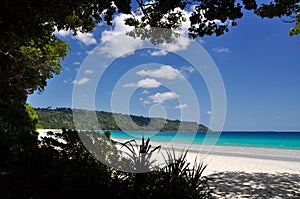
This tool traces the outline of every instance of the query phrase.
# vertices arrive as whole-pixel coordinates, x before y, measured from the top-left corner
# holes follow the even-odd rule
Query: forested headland
[[[122,128],[119,126],[127,128],[125,130],[138,131],[142,130],[145,131],[158,130],[166,132],[175,131],[179,130],[188,132],[197,130],[199,132],[206,132],[211,130],[202,124],[198,124],[195,122],[182,121],[176,120],[172,120],[161,118],[152,118],[140,116],[132,115],[126,115],[118,113],[114,113],[102,111],[94,111],[96,114],[98,120],[97,124],[93,124],[93,120],[89,120],[88,116],[90,111],[86,110],[73,109],[69,108],[57,108],[53,109],[47,108],[35,108],[36,112],[38,116],[38,128],[51,129],[60,129],[64,128],[71,129],[75,129],[79,126],[86,130],[94,129],[98,129],[114,131],[122,131]],[[73,111],[80,112],[80,120],[78,125],[74,125],[73,115]],[[122,118],[118,120],[118,124],[116,123],[115,118]],[[129,122],[130,118],[133,122]],[[151,125],[148,124],[151,122]]]

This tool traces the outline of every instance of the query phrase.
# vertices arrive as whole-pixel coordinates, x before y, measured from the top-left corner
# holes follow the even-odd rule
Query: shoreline
[[[196,159],[196,163],[203,163],[206,167],[201,175],[207,178],[210,188],[213,192],[213,198],[230,198],[234,199],[243,198],[300,198],[300,150],[278,149],[247,147],[221,146],[210,146],[206,149],[206,153],[199,153],[200,145],[192,145],[188,147],[191,149],[187,154],[186,159],[190,167],[192,167]],[[151,147],[162,146],[165,151],[171,149],[166,143],[150,141]],[[178,157],[184,148],[189,146],[182,144],[175,144],[174,150]],[[159,161],[161,161],[162,155],[154,157]],[[122,142],[128,139],[114,139],[113,140]],[[204,152],[206,147],[202,147],[200,151]],[[141,140],[136,140],[137,144],[141,144]],[[60,130],[56,130],[53,132],[60,132]],[[44,136],[47,130],[44,130]]]
[[[283,146],[279,147],[267,145],[261,145],[241,144],[237,144],[231,145],[233,144],[215,143],[211,143],[215,146],[222,147],[236,147],[249,148],[249,149],[253,148],[272,149],[270,150],[276,149],[289,150],[296,151],[300,151],[300,145],[296,147],[291,147]],[[172,143],[179,145],[185,144],[184,142],[176,141],[163,141],[151,140],[151,142],[155,142],[162,143],[164,146],[167,142],[167,144]],[[61,132],[61,129],[38,129],[36,130],[40,133],[45,133],[49,131],[56,132]],[[253,133],[259,132],[278,133],[282,133],[279,131],[253,131]],[[194,145],[212,145],[209,143],[204,143],[206,144],[198,143],[191,143]],[[128,142],[128,139],[126,138],[114,138],[111,135],[112,139],[127,140]],[[243,133],[248,133],[252,131],[237,131],[235,132]],[[300,131],[286,131],[289,133],[300,133]],[[132,133],[140,133],[140,131],[132,131]],[[124,132],[122,131],[112,131],[108,130],[110,132]],[[147,131],[144,133],[152,133],[151,131]],[[181,132],[184,133],[195,133],[193,132]],[[133,139],[138,140],[139,138],[135,137],[137,138],[130,138]],[[226,132],[233,132],[235,131],[223,131]],[[206,132],[199,132],[202,133],[208,133]],[[173,131],[169,131],[166,133],[171,132]],[[106,130],[103,130],[104,133]],[[83,131],[81,132],[86,132],[87,131]],[[80,131],[78,131],[79,132],[80,134]]]
[[[219,145],[186,144],[180,143],[174,143],[164,142],[150,141],[150,144],[154,146],[161,146],[166,149],[173,149],[177,151],[180,151],[184,149],[188,149],[192,153],[197,153],[202,156],[211,155],[230,156],[239,157],[244,157],[255,158],[266,159],[286,161],[291,161],[300,162],[300,150],[295,149],[275,148],[259,147],[241,146]],[[126,139],[120,139],[110,138],[118,142],[122,142],[129,141]],[[140,140],[135,140],[139,145],[141,142]]]
[[[251,173],[255,172],[272,173],[291,173],[300,174],[300,150],[287,149],[269,148],[248,147],[234,146],[207,145],[195,144],[169,143],[163,142],[150,141],[151,147],[162,146],[161,150],[165,152],[173,148],[178,156],[184,149],[189,149],[187,156],[187,160],[192,166],[196,157],[198,162],[208,163],[205,172],[206,175],[218,172],[244,172]],[[62,131],[59,129],[43,129],[37,131],[41,134],[38,136],[45,136],[47,131],[60,132]],[[120,142],[129,141],[126,139],[117,139],[111,138],[114,140]],[[137,144],[141,144],[141,140],[136,140]]]
[[[202,162],[207,165],[206,169],[204,171],[204,175],[210,175],[222,172],[234,172],[257,173],[265,173],[272,174],[287,173],[300,175],[300,150],[278,149],[248,147],[222,146],[203,146],[199,149],[199,145],[191,145],[177,144],[173,147],[162,142],[158,142],[150,141],[151,147],[162,146],[162,152],[166,152],[173,149],[178,157],[184,149],[190,148],[187,155],[187,160],[192,167],[195,160],[198,163]],[[113,139],[120,142],[126,141],[122,139]],[[141,143],[141,141],[137,141],[137,145]]]

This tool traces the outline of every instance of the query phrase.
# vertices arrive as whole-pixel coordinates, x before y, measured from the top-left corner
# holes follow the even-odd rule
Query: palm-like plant
[[[151,159],[154,152],[160,150],[161,146],[158,146],[152,149],[151,150],[152,145],[150,143],[149,145],[150,141],[149,137],[145,142],[144,136],[143,135],[141,145],[138,146],[137,142],[133,139],[128,141],[124,143],[121,143],[122,147],[124,147],[130,151],[128,152],[123,152],[127,155],[128,155],[131,160],[133,164],[132,172],[147,172],[151,170],[154,166],[154,164],[156,160]],[[139,151],[134,149],[138,147]]]
[[[187,160],[188,149],[181,151],[180,155],[176,156],[175,150],[174,149],[167,151],[166,157],[164,157],[166,165],[163,169],[164,177],[161,183],[165,185],[163,193],[165,193],[165,197],[170,198],[211,198],[211,191],[208,184],[209,178],[203,176],[203,172],[207,166],[202,162],[197,163],[197,157],[195,158],[194,163],[192,167],[190,167],[190,164]]]
[[[150,172],[150,168],[153,168],[153,163],[156,161],[151,159],[153,152],[159,150],[161,146],[151,149],[150,141],[149,137],[146,141],[142,137],[142,142],[139,146],[135,140],[131,140],[121,145],[125,147],[130,151],[126,153],[130,158],[134,165],[134,173],[123,173],[125,177],[123,179],[125,183],[132,186],[127,187],[127,191],[126,194],[134,198],[211,198],[211,190],[210,190],[207,177],[203,176],[203,172],[207,165],[204,165],[203,162],[197,163],[196,157],[192,168],[187,160],[188,150],[183,150],[179,156],[176,156],[175,150],[166,151],[168,155],[164,156],[165,166]],[[144,173],[136,173],[141,170]]]

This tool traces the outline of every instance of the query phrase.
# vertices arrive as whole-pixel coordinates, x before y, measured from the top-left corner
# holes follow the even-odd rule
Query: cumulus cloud
[[[231,52],[229,48],[224,48],[216,47],[218,48],[213,48],[212,50],[217,53],[230,53]]]
[[[84,44],[88,46],[89,45],[96,45],[97,43],[97,42],[92,33],[83,33],[79,31],[78,30],[77,35],[73,36],[74,32],[71,30],[60,30],[58,31],[56,27],[55,30],[53,34],[57,36],[66,37],[71,36],[73,38],[78,40]]]
[[[145,105],[150,104],[152,103],[148,100],[144,100],[143,103]]]
[[[65,30],[63,29],[58,31],[56,27],[55,26],[55,30],[53,34],[57,36],[66,37],[73,35],[74,32],[70,30]]]
[[[150,55],[155,56],[164,56],[168,54],[168,51],[165,49],[160,49],[162,50],[157,50],[150,52]]]
[[[90,79],[86,77],[83,77],[83,78],[76,80],[73,81],[73,84],[80,85],[82,85],[90,81]]]
[[[126,83],[128,84],[124,84],[123,87],[126,88],[132,87],[136,87],[136,83]]]
[[[80,41],[84,44],[88,46],[91,45],[96,45],[97,43],[97,42],[92,33],[84,33],[78,32],[76,36],[75,37],[76,39]]]
[[[154,79],[148,78],[146,78],[141,80],[136,83],[128,83],[123,85],[124,88],[132,87],[147,88],[158,88],[161,84],[161,83]]]
[[[137,72],[138,75],[143,76],[148,76],[154,78],[158,78],[171,80],[178,79],[183,79],[184,77],[179,70],[176,69],[170,66],[166,65],[164,65],[157,69],[152,69],[146,70],[144,69]]]
[[[86,74],[93,74],[94,71],[91,69],[87,69],[83,72]]]
[[[129,36],[125,36],[124,33],[133,30],[133,27],[124,24],[124,19],[134,16],[135,18],[140,19],[144,16],[137,12],[138,13],[126,14],[120,14],[115,17],[112,22],[113,26],[112,26],[111,30],[106,30],[102,32],[101,39],[101,43],[105,45],[100,48],[98,52],[94,53],[104,53],[109,56],[113,58],[119,57],[123,57],[134,53],[135,50],[143,46],[144,41],[138,38],[133,38]],[[179,33],[186,36],[180,36],[176,38],[173,42],[169,43],[163,43],[158,47],[162,49],[159,49],[149,53],[153,56],[163,56],[171,52],[178,52],[176,51],[187,49],[187,48],[192,40],[188,38],[187,34],[190,23],[189,17],[190,17],[195,7],[191,7],[190,11],[183,10],[177,7],[175,10],[183,13],[186,20],[182,22],[181,27],[175,31]]]
[[[144,90],[141,94],[149,94],[149,91],[148,90]]]
[[[113,19],[112,24],[113,22],[113,27],[111,30],[107,30],[103,31],[101,37],[101,41],[104,45],[100,48],[98,53],[102,53],[106,54],[111,57],[115,58],[116,57],[121,57],[125,55],[129,55],[133,53],[137,49],[143,45],[143,41],[139,39],[135,39],[129,36],[126,36],[124,33],[134,29],[132,27],[124,24],[124,20],[129,17],[131,17],[131,15],[125,14],[120,14]]]
[[[169,100],[175,99],[179,96],[174,92],[166,92],[162,93],[157,93],[153,95],[149,96],[149,99],[153,101],[152,102],[160,104],[164,103],[164,101]]]
[[[184,66],[186,67],[181,67],[181,71],[188,71],[189,73],[193,73],[197,70],[193,67],[191,66]]]
[[[176,52],[178,51],[187,49],[187,48],[189,45],[191,41],[192,40],[185,36],[181,36],[177,38],[176,37],[176,41],[175,39],[172,43],[163,43],[162,45],[163,49],[165,49],[170,52]]]
[[[188,105],[186,104],[180,104],[174,107],[177,109],[181,109],[188,108]]]
[[[147,88],[156,88],[160,86],[161,84],[161,83],[154,79],[148,78],[141,80],[136,84],[138,86],[136,87]]]
[[[99,48],[98,52],[95,53],[105,54],[109,57],[114,58],[120,57],[124,57],[129,55],[134,54],[134,51],[139,48],[142,47],[143,43],[140,39],[135,39],[125,35],[121,35],[119,36],[106,42],[103,47]]]

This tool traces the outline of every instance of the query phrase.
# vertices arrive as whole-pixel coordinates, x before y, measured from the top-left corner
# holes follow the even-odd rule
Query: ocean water
[[[141,140],[142,136],[148,138],[152,141],[172,143],[195,144],[213,144],[223,146],[234,146],[257,147],[268,148],[289,149],[300,150],[300,132],[265,132],[267,131],[259,132],[258,131],[252,132],[211,132],[207,133],[203,132],[157,132],[129,132],[111,131],[111,139],[129,139]]]

